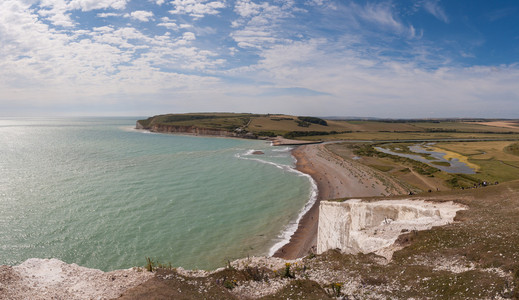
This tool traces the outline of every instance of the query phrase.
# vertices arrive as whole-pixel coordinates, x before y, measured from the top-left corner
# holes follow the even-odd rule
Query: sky
[[[519,118],[519,1],[513,0],[405,0],[383,1],[325,0],[82,0],[0,0],[0,116],[146,116],[168,113],[201,112],[241,112],[325,116],[354,116],[388,118],[430,118],[455,117]]]

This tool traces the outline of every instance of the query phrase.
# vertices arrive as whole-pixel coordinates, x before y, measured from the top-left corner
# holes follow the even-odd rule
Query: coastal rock
[[[125,270],[119,270],[108,272],[79,266],[75,264],[68,264],[56,259],[43,259],[31,258],[16,266],[0,266],[0,299],[9,299],[13,300],[20,299],[110,299],[117,298],[127,290],[136,286],[152,278],[155,274],[134,268]]]
[[[450,202],[438,203],[410,200],[385,200],[373,202],[363,202],[359,200],[350,200],[343,202],[321,201],[320,208],[317,244],[317,253],[322,253],[330,249],[340,249],[344,253],[353,254],[362,253],[366,254],[373,252],[390,260],[393,253],[398,248],[392,247],[399,235],[404,232],[416,230],[425,230],[452,222],[458,210],[465,209],[460,205]]]

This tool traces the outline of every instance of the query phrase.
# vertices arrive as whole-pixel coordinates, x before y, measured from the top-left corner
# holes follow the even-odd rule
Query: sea
[[[16,265],[30,258],[56,258],[65,262],[106,271],[146,265],[146,258],[175,267],[208,270],[224,266],[228,261],[249,256],[271,255],[285,243],[296,229],[299,220],[315,200],[317,188],[311,177],[294,169],[295,161],[288,147],[274,147],[267,141],[151,133],[135,129],[136,117],[113,118],[0,118],[0,265]],[[261,150],[261,156],[252,153]]]

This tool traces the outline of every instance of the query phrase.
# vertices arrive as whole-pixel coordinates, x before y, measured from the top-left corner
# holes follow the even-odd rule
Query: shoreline
[[[281,247],[273,245],[269,251],[268,256],[290,260],[300,258],[316,251],[320,201],[350,197],[364,197],[401,194],[406,193],[406,189],[399,189],[399,191],[387,186],[379,180],[380,174],[375,178],[373,169],[354,161],[341,158],[327,150],[322,142],[292,140],[279,137],[271,139],[266,139],[273,147],[286,146],[294,147],[290,152],[296,161],[295,170],[310,177],[316,187],[315,195],[311,195],[301,212],[295,225],[295,230]],[[242,137],[238,137],[172,132],[157,132],[149,130],[142,130],[150,133],[179,135],[195,137],[224,138],[230,138],[245,139]]]
[[[302,146],[298,146],[291,150],[292,155],[296,160],[296,165],[295,169],[310,176],[314,181],[317,186],[317,196],[312,206],[302,217],[297,225],[297,229],[286,244],[279,248],[272,256],[289,260],[298,258],[304,256],[314,248],[317,242],[317,222],[319,215],[319,206],[321,199],[322,201],[323,188],[318,180],[318,173],[311,167],[311,163],[301,150]]]
[[[400,187],[390,178],[374,170],[351,159],[345,159],[327,150],[323,142],[292,140],[279,137],[263,140],[270,141],[272,147],[286,146],[294,147],[290,152],[296,161],[294,170],[310,177],[315,190],[315,195],[311,195],[294,224],[295,229],[283,230],[283,234],[290,233],[290,237],[285,236],[284,240],[273,245],[268,252],[268,256],[291,260],[303,257],[316,251],[320,200],[325,200],[354,197],[388,196],[408,193],[406,189]],[[244,139],[243,137],[210,135],[181,132],[160,132],[148,130],[143,130],[151,133],[180,135],[193,137],[230,138]],[[387,182],[392,182],[391,186],[387,186]],[[379,180],[384,177],[384,181]]]
[[[293,147],[290,151],[291,155],[295,158],[296,162],[295,170],[310,177],[316,187],[315,195],[311,195],[309,200],[302,209],[295,226],[295,231],[287,238],[273,245],[265,256],[281,258],[289,260],[301,257],[308,253],[312,247],[316,245],[317,241],[317,222],[311,222],[319,219],[318,209],[322,193],[325,187],[319,185],[319,181],[316,180],[318,173],[314,171],[311,167],[307,167],[307,164],[312,164],[303,153],[297,151],[300,147],[322,145],[322,141],[303,141],[287,139],[280,137],[269,139],[255,139],[258,141],[269,141],[272,147],[279,147],[284,146]],[[168,132],[154,131],[147,129],[133,127],[134,131],[151,134],[160,134],[206,138],[216,138],[250,140],[254,140],[235,136],[225,136],[200,134],[185,132]],[[313,203],[309,209],[307,207],[312,201]],[[281,233],[287,233],[286,229]],[[282,246],[277,245],[282,244]]]
[[[324,144],[311,144],[297,146],[292,150],[292,154],[296,160],[296,170],[311,176],[317,186],[317,197],[312,207],[301,218],[295,232],[290,238],[289,242],[277,250],[272,256],[289,260],[303,257],[316,251],[319,213],[319,205],[321,200],[325,200],[352,197],[386,196],[405,193],[405,189],[389,178],[385,178],[395,185],[390,187],[380,180],[380,174],[370,168],[352,160],[347,160],[337,156],[326,149]]]

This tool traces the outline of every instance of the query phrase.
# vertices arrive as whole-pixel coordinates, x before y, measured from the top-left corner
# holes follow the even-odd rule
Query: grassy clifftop
[[[439,139],[466,139],[519,140],[519,122],[511,120],[502,121],[488,120],[450,119],[427,120],[423,119],[407,120],[348,120],[326,119],[314,117],[273,114],[223,113],[189,113],[187,114],[171,114],[159,115],[143,120],[139,120],[138,124],[143,128],[150,129],[157,125],[178,126],[189,126],[202,129],[247,132],[255,136],[276,136],[281,135],[287,138],[310,140],[416,140]]]
[[[194,126],[194,127],[211,129],[226,130],[232,131],[238,128],[245,126],[251,118],[258,116],[259,115],[247,114],[219,113],[195,113],[191,114],[167,114],[154,116],[144,120],[137,121],[141,126],[147,129],[151,128],[155,125],[161,124],[163,125],[186,126]]]
[[[190,113],[188,114],[173,114],[159,115],[143,120],[136,121],[143,129],[152,129],[158,126],[182,126],[202,129],[215,130],[220,130],[232,132],[238,131],[251,134],[255,136],[274,136],[281,135],[292,138],[306,136],[328,135],[339,133],[335,131],[343,128],[337,125],[329,126],[327,121],[320,118],[312,117],[302,117],[283,115],[269,115],[230,113]]]

